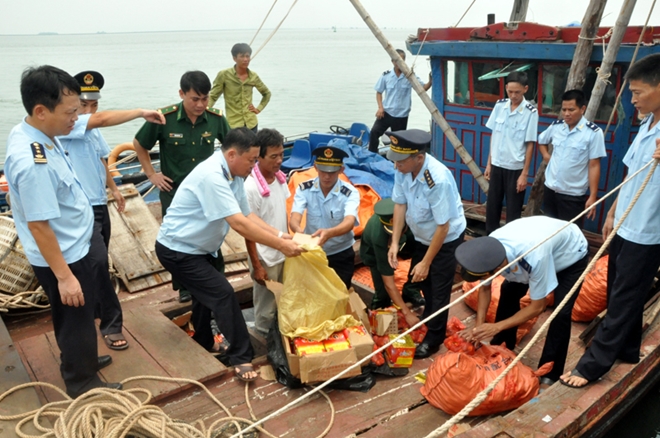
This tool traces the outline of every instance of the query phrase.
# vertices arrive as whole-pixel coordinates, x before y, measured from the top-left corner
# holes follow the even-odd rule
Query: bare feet
[[[255,381],[258,377],[258,373],[254,369],[251,363],[247,363],[234,366],[234,370],[237,378],[245,382]]]
[[[560,378],[561,383],[572,388],[583,388],[591,382],[583,377],[576,369],[567,373],[563,374]]]

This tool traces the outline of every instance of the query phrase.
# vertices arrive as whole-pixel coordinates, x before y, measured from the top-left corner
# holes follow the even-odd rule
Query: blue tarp
[[[364,147],[354,144],[348,144],[346,140],[342,139],[333,139],[329,141],[328,145],[344,150],[350,156],[344,159],[345,174],[353,184],[366,184],[373,188],[381,198],[390,198],[392,193],[395,171],[393,163],[379,155],[370,151]]]

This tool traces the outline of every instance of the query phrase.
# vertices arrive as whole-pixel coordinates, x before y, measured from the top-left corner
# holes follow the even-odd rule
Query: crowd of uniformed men
[[[230,227],[246,238],[254,285],[255,327],[266,334],[276,312],[273,296],[264,285],[267,279],[282,281],[284,259],[302,254],[289,232],[303,232],[315,236],[327,255],[329,265],[349,288],[355,261],[353,228],[358,222],[359,194],[355,187],[339,178],[347,152],[324,144],[313,151],[317,177],[298,185],[289,218],[284,204],[291,195],[280,167],[284,157],[283,136],[275,129],[258,129],[256,115],[268,104],[270,91],[249,67],[250,47],[239,43],[231,51],[236,65],[217,74],[213,87],[205,72],[187,71],[180,80],[180,103],[157,110],[97,111],[103,76],[88,70],[73,77],[52,65],[26,69],[21,79],[21,97],[28,116],[9,134],[5,167],[14,219],[24,250],[51,302],[54,330],[62,355],[61,372],[69,395],[75,397],[95,387],[121,388],[121,384],[102,382],[96,371],[112,362],[111,356],[98,356],[94,319],[101,318],[100,331],[107,346],[117,350],[129,347],[122,333],[122,312],[108,275],[109,216],[105,188],[110,188],[120,213],[126,202],[109,175],[105,158],[110,151],[98,129],[141,117],[146,120],[132,142],[145,174],[160,191],[163,217],[154,252],[171,275],[182,301],[192,298],[194,339],[208,350],[218,349],[210,324],[213,317],[228,343],[226,353],[240,380],[255,380],[249,334],[233,289],[224,276],[220,247]],[[509,73],[505,87],[509,98],[498,101],[486,125],[493,131],[485,177],[490,180],[486,225],[489,236],[464,241],[466,222],[454,175],[430,153],[431,134],[417,129],[406,130],[411,88],[396,68],[377,82],[377,130],[394,123],[387,157],[396,168],[392,198],[381,200],[365,228],[360,251],[363,262],[370,267],[376,292],[371,307],[398,305],[410,325],[420,320],[406,304],[422,308],[425,318],[448,304],[458,262],[465,280],[481,280],[562,228],[558,234],[505,270],[496,322],[486,323],[485,314],[491,296],[489,283],[480,287],[476,325],[461,334],[473,342],[492,339],[514,349],[516,327],[545,310],[545,297],[554,290],[556,303],[565,296],[587,265],[587,242],[578,226],[565,223],[596,202],[601,159],[606,155],[602,130],[584,117],[586,101],[583,91],[571,90],[562,95],[562,118],[538,136],[538,110],[524,98],[528,82],[525,73]],[[544,384],[558,381],[579,388],[604,375],[616,360],[639,362],[643,301],[660,264],[660,210],[658,170],[619,232],[611,246],[608,279],[608,311],[591,345],[574,370],[563,375],[570,334],[571,301],[551,324],[539,364],[555,363]],[[623,161],[631,174],[653,158],[660,158],[658,118],[660,114],[660,55],[652,55],[635,63],[626,74],[637,110],[647,116]],[[544,201],[546,215],[519,219],[535,142],[548,165]],[[415,351],[418,359],[437,352],[445,337],[446,311],[428,322],[428,335]],[[641,184],[641,175],[623,188],[609,214],[602,233],[608,235]],[[412,258],[407,281],[401,294],[393,280],[400,258]],[[154,170],[148,151],[158,142],[160,150],[160,171]],[[225,93],[226,116],[209,105]],[[521,310],[519,300],[530,289],[531,305]],[[506,225],[499,228],[504,197],[507,205]],[[252,103],[252,87],[263,96],[257,108]],[[223,146],[214,152],[216,139]]]

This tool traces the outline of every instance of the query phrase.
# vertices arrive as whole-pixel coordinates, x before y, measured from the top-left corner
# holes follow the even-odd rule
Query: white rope
[[[491,276],[456,298],[453,302],[437,311],[413,326],[357,362],[318,386],[311,391],[296,399],[245,429],[244,432],[265,422],[279,415],[329,385],[336,380],[342,377],[352,370],[369,360],[377,354],[383,351],[393,344],[420,327],[427,322],[461,302],[468,296],[480,288],[481,284],[492,281],[503,272],[543,244],[572,224],[591,210],[595,208],[614,193],[653,163],[656,160],[652,160],[613,189],[565,225],[530,249],[511,261]],[[230,438],[238,438],[237,434]]]
[[[255,51],[251,57],[251,59],[254,59],[257,55],[265,46],[275,34],[288,16],[291,11],[298,1],[299,0],[294,0],[294,1],[289,9],[285,15],[276,27],[266,39],[259,48]]]
[[[466,15],[472,7],[475,4],[476,0],[473,0],[466,10],[455,25],[452,27],[458,27],[458,26],[462,20]]]
[[[544,334],[545,331],[556,316],[568,302],[581,284],[584,279],[607,248],[621,226],[643,192],[656,169],[659,160],[653,159],[643,167],[640,171],[650,166],[652,167],[647,174],[641,186],[619,220],[589,264],[575,284],[526,346],[491,384],[482,391],[467,405],[458,413],[440,427],[426,436],[425,438],[433,438],[438,437],[449,430],[452,426],[456,424],[471,412],[475,408],[485,400],[488,395],[518,362],[520,362],[525,355]]]
[[[430,29],[428,27],[425,32],[424,31],[425,35],[416,54],[412,64],[410,68],[410,75],[414,74],[414,72],[413,71],[420,52],[421,52],[423,46],[429,34]],[[411,80],[408,77],[409,81]]]
[[[630,64],[631,65],[635,62],[641,43],[649,22],[657,0],[653,0],[646,20],[641,33],[639,37],[636,45],[635,50],[631,59]],[[614,104],[606,127],[603,134],[605,137],[610,127],[612,122],[618,106],[620,102],[622,94],[625,89],[625,87],[627,80],[624,76],[619,92],[617,96]]]
[[[249,44],[251,46],[268,18],[278,0],[274,0],[274,1],[259,27],[256,32]]]

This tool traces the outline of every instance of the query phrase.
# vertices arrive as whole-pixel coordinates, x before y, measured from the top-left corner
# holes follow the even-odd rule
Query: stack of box
[[[382,345],[398,337],[399,332],[398,321],[398,309],[394,307],[373,310],[369,314],[370,322],[372,330],[372,334],[377,337],[381,337],[378,345]],[[411,336],[406,335],[387,348],[385,352],[386,361],[391,368],[408,368],[412,366],[416,347]]]

